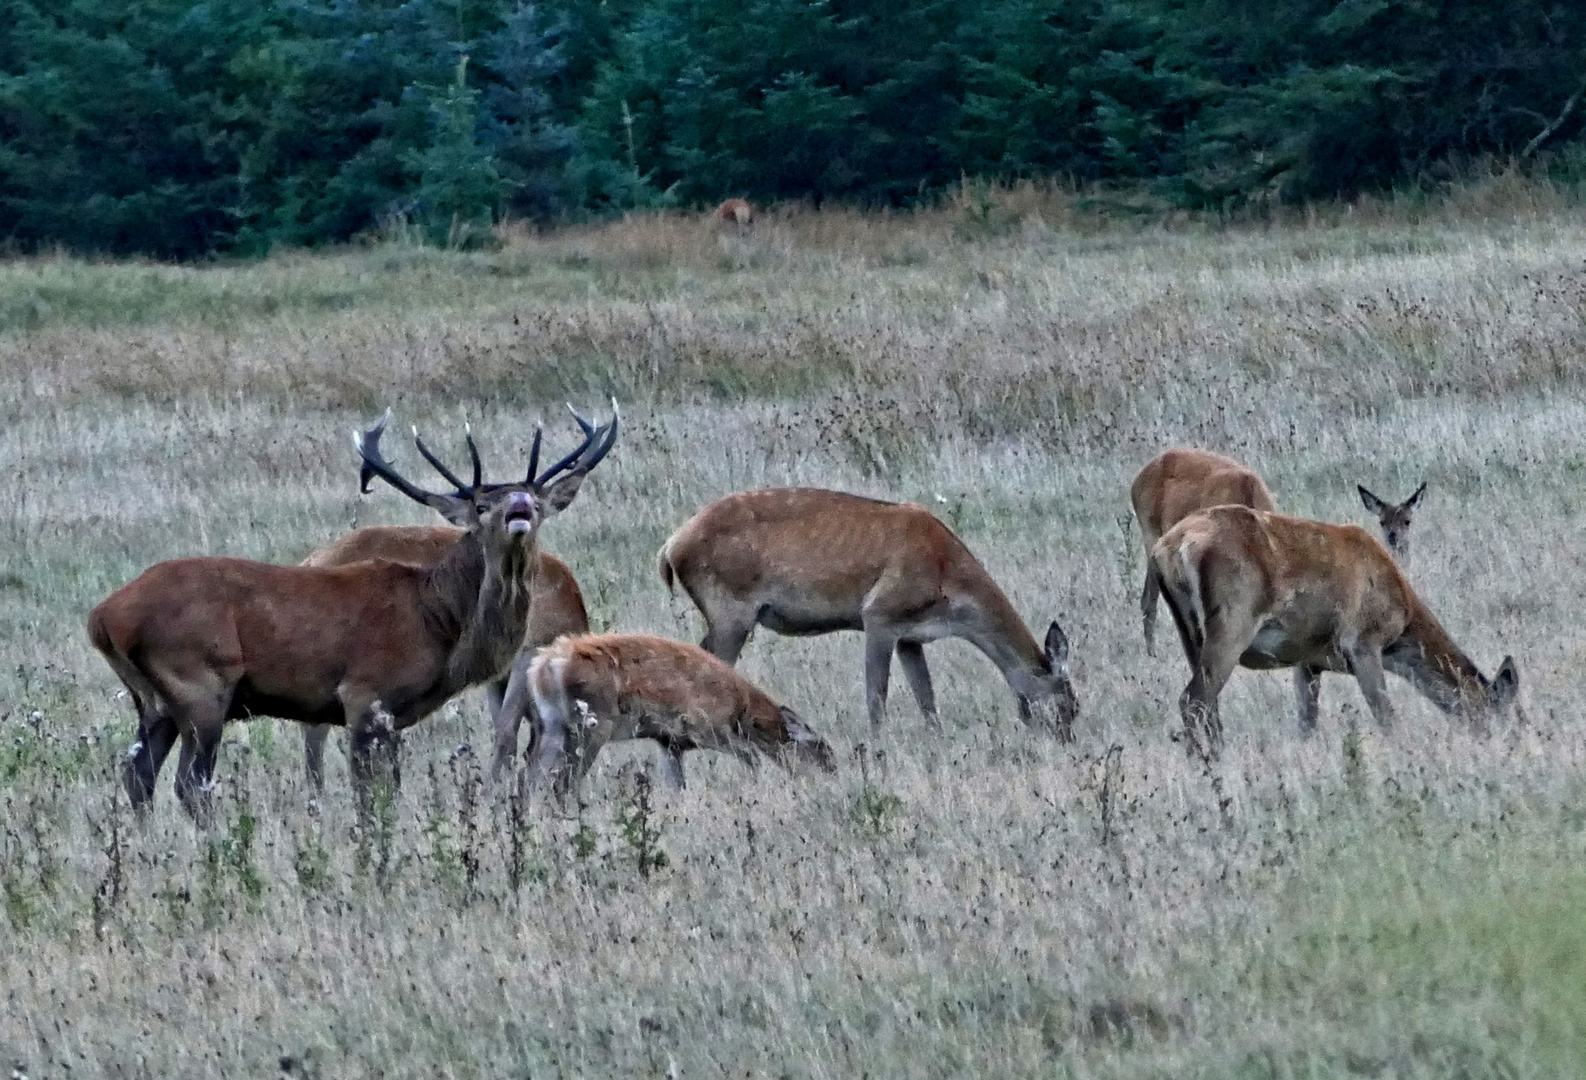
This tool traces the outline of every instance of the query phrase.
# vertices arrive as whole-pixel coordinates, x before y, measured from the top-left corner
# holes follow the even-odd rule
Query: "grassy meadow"
[[[0,262],[0,1062],[24,1077],[374,1076],[939,1077],[1553,1077],[1579,1073],[1586,1049],[1586,628],[1578,621],[1586,550],[1586,214],[1553,193],[1499,180],[1431,205],[1358,204],[1266,224],[1106,223],[1069,198],[1029,188],[978,194],[911,217],[786,211],[739,235],[678,215],[542,235],[506,230],[496,251],[450,252],[391,244],[201,268],[41,257]],[[541,540],[577,572],[596,625],[698,639],[701,620],[660,585],[653,556],[669,532],[710,499],[755,486],[813,484],[926,504],[961,533],[1038,633],[1055,617],[1068,632],[1082,712],[1072,746],[1025,727],[994,667],[961,642],[930,647],[944,727],[927,732],[898,672],[884,729],[865,720],[859,637],[753,638],[739,669],[799,710],[839,751],[832,777],[691,754],[688,790],[643,792],[651,747],[608,750],[577,808],[517,807],[481,781],[489,730],[479,695],[461,697],[407,735],[401,792],[357,833],[343,759],[332,754],[325,798],[310,800],[297,730],[273,720],[233,726],[220,760],[220,824],[200,833],[176,805],[167,768],[151,814],[135,821],[111,777],[135,727],[129,702],[82,629],[87,609],[155,561],[205,552],[290,563],[354,525],[427,520],[387,487],[360,499],[347,431],[389,406],[456,458],[467,418],[493,472],[518,470],[536,420],[557,448],[575,434],[561,403],[599,412],[614,393],[628,422],[615,451]],[[1419,593],[1486,674],[1516,656],[1523,710],[1484,737],[1456,725],[1393,679],[1399,727],[1377,732],[1351,679],[1326,679],[1319,733],[1300,738],[1287,674],[1237,673],[1222,700],[1229,747],[1207,772],[1173,740],[1186,668],[1164,610],[1155,660],[1144,654],[1137,601],[1144,562],[1126,491],[1143,461],[1170,444],[1206,445],[1250,463],[1290,513],[1369,524],[1354,485],[1400,500],[1427,479],[1408,572]],[[394,460],[424,478],[409,444],[393,442]]]

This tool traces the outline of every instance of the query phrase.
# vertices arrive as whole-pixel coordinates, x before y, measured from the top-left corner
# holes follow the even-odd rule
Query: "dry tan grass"
[[[1195,223],[1112,232],[1060,218],[1057,194],[999,195],[1000,224],[967,202],[912,221],[831,212],[773,215],[740,238],[676,216],[547,237],[516,235],[487,255],[382,249],[203,270],[31,261],[0,267],[0,281],[56,301],[0,341],[0,635],[0,933],[5,945],[0,1063],[28,1075],[579,1075],[1554,1076],[1570,1071],[1586,1046],[1580,858],[1584,855],[1581,578],[1582,219],[1566,212],[1211,231]],[[225,826],[199,835],[163,789],[146,823],[119,816],[104,768],[130,739],[130,710],[80,628],[88,606],[155,560],[206,551],[290,562],[353,523],[422,519],[387,492],[360,502],[344,431],[388,401],[454,449],[464,413],[501,469],[569,393],[586,402],[614,389],[631,423],[613,456],[544,541],[579,573],[596,625],[695,637],[698,619],[656,580],[652,555],[671,529],[711,497],[755,485],[812,483],[927,503],[962,532],[1034,625],[1057,616],[1071,635],[1083,712],[1073,748],[1023,728],[992,667],[961,645],[933,646],[946,732],[927,736],[900,684],[884,731],[867,730],[857,639],[756,636],[741,667],[800,710],[846,757],[835,778],[762,771],[695,754],[687,792],[656,795],[665,866],[647,879],[635,869],[632,770],[654,760],[643,747],[608,755],[576,816],[533,808],[514,887],[511,808],[471,779],[486,726],[477,700],[460,700],[412,732],[383,865],[379,829],[361,856],[339,761],[324,806],[308,810],[295,730],[268,720],[237,727],[221,758]],[[1263,472],[1283,508],[1332,520],[1362,520],[1353,484],[1404,491],[1429,478],[1412,580],[1485,671],[1507,651],[1519,658],[1528,721],[1478,739],[1393,683],[1401,729],[1377,734],[1347,679],[1325,682],[1321,734],[1299,739],[1286,678],[1241,672],[1223,699],[1231,748],[1215,773],[1193,769],[1171,737],[1183,660],[1145,657],[1139,638],[1137,536],[1120,526],[1132,471],[1172,441],[1230,451]],[[140,298],[89,319],[94,289]]]

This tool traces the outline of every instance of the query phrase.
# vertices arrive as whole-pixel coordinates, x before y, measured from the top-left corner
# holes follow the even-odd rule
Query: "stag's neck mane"
[[[508,544],[501,556],[491,557],[476,529],[466,532],[443,559],[428,568],[423,598],[426,620],[453,646],[448,660],[446,680],[454,692],[489,680],[505,671],[521,646],[526,632],[530,595],[525,572],[536,557],[536,544]]]

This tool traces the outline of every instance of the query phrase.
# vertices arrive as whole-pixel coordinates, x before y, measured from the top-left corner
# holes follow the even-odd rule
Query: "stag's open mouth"
[[[533,518],[532,509],[527,507],[515,507],[508,510],[504,517],[507,532],[518,533],[530,531],[533,525]]]

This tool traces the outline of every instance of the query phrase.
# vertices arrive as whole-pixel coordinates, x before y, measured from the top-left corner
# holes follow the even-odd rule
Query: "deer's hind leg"
[[[904,640],[897,643],[896,652],[907,682],[927,723],[933,725],[939,723],[931,676],[926,662],[923,643]]]
[[[1234,610],[1235,604],[1215,610],[1208,616],[1204,643],[1192,661],[1192,677],[1180,698],[1180,709],[1189,751],[1209,763],[1219,755],[1223,740],[1219,703],[1220,694],[1238,664],[1239,659],[1254,638],[1256,629],[1255,620]]]
[[[329,724],[305,724],[303,728],[304,756],[306,779],[316,794],[323,793],[324,785],[323,768],[324,750],[331,727]]]
[[[700,646],[729,665],[735,665],[750,635],[757,623],[759,611],[757,606],[737,601],[714,603],[707,612],[704,608],[708,628]]]

